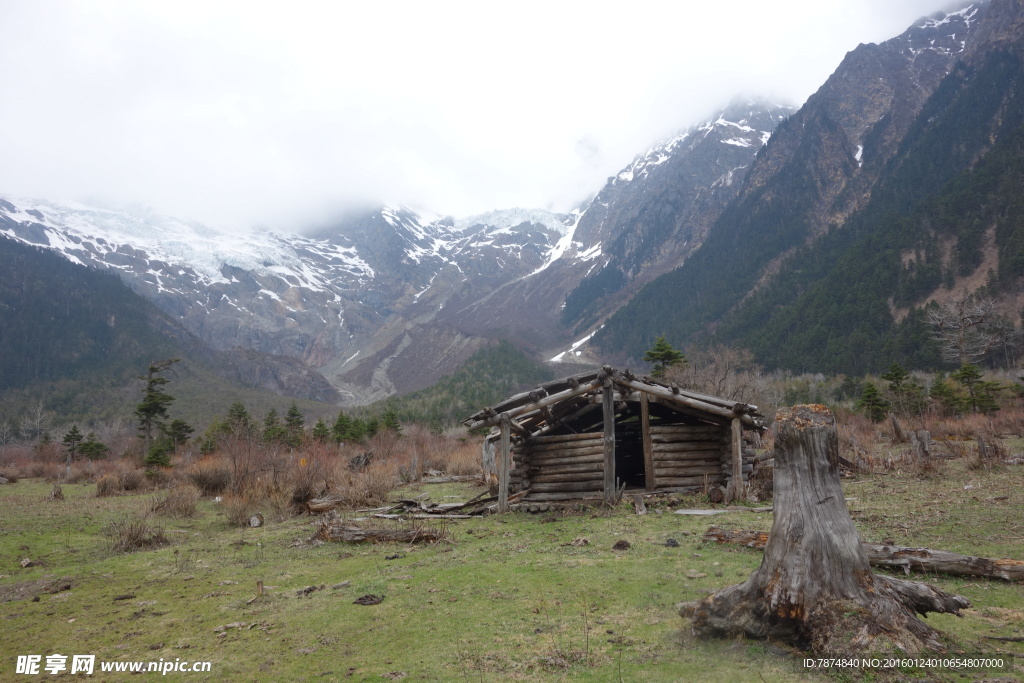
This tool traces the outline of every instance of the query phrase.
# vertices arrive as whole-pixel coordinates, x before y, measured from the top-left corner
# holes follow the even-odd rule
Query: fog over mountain
[[[0,65],[5,75],[5,107],[0,108],[0,193],[125,208],[125,204],[149,205],[166,214],[228,228],[265,224],[289,230],[328,221],[352,206],[407,205],[422,211],[467,216],[502,207],[537,207],[566,213],[644,150],[693,122],[705,120],[736,94],[751,93],[800,104],[856,44],[883,41],[939,7],[932,0],[849,0],[827,3],[786,0],[769,5],[745,0],[724,5],[712,3],[557,3],[520,3],[512,10],[486,9],[463,3],[338,4],[313,2],[282,6],[258,3],[5,3]]]

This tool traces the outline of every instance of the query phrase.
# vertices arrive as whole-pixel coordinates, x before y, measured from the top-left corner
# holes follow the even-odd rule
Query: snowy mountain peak
[[[565,214],[560,214],[540,209],[509,208],[511,209],[496,210],[455,220],[454,225],[455,229],[462,231],[483,227],[490,228],[509,229],[524,224],[540,225],[561,235],[566,234],[573,220]]]
[[[745,148],[757,149],[766,144],[777,123],[796,110],[793,106],[775,105],[760,101],[753,101],[733,104],[718,112],[716,116],[668,138],[634,159],[632,163],[617,174],[611,182],[631,182],[638,178],[647,177],[654,168],[667,162],[680,147],[693,148],[710,135],[717,135],[722,144]]]

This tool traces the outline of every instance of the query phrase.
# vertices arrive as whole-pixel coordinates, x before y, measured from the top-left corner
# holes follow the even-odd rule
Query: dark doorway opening
[[[627,489],[645,489],[646,485],[642,439],[638,424],[635,429],[633,424],[627,425],[618,425],[616,431],[615,456],[615,473],[618,480],[625,483]]]

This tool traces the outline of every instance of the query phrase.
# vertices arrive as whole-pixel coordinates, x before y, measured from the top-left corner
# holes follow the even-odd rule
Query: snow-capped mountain
[[[551,262],[530,277],[512,281],[499,296],[493,296],[472,307],[461,323],[482,333],[513,329],[517,335],[531,340],[543,358],[557,358],[559,362],[593,362],[586,354],[586,341],[608,315],[624,303],[642,284],[680,265],[704,240],[712,223],[743,185],[746,170],[781,120],[793,112],[793,107],[758,100],[733,103],[704,122],[672,136],[637,157],[607,182],[553,249]]]
[[[587,207],[564,215],[533,209],[500,210],[462,219],[424,217],[407,208],[386,207],[346,217],[302,234],[265,229],[238,234],[157,214],[141,207],[110,208],[7,197],[0,201],[0,235],[60,253],[73,262],[117,272],[136,291],[151,300],[201,340],[218,350],[243,349],[298,359],[319,372],[353,404],[424,386],[451,371],[489,339],[504,337],[541,355],[577,340],[565,326],[585,319],[582,329],[615,308],[615,295],[626,283],[674,268],[702,239],[722,203],[732,196],[747,165],[789,108],[747,102],[725,109],[707,122],[672,137],[639,156],[612,179]],[[623,284],[608,291],[600,289],[612,272]],[[565,308],[574,306],[580,315],[567,316]]]
[[[391,394],[396,389],[384,373],[370,371],[369,387],[343,377],[392,344],[389,332],[406,327],[394,323],[408,315],[426,324],[453,298],[460,300],[486,292],[508,280],[542,268],[560,237],[573,226],[575,218],[537,210],[502,211],[461,221],[424,219],[406,209],[385,208],[346,220],[310,236],[269,231],[235,234],[133,208],[112,209],[35,200],[0,199],[0,234],[30,245],[52,249],[76,263],[117,271],[136,291],[155,302],[201,339],[217,349],[243,348],[297,358],[328,374],[334,384],[350,391],[350,401]],[[463,351],[470,354],[478,344],[469,343]]]
[[[462,219],[427,217],[405,208],[384,207],[345,217],[301,234],[284,230],[234,234],[136,209],[104,208],[7,198],[0,200],[0,236],[57,251],[73,261],[113,271],[202,340],[218,349],[245,349],[298,359],[319,372],[352,404],[422,387],[451,371],[489,339],[504,338],[540,358],[566,362],[586,362],[590,343],[603,343],[605,353],[635,353],[633,346],[651,341],[635,319],[610,320],[643,287],[671,271],[693,267],[714,242],[729,261],[706,272],[740,268],[739,255],[751,262],[735,277],[715,284],[728,290],[741,275],[754,283],[731,294],[736,306],[772,275],[784,248],[775,228],[802,231],[796,243],[809,243],[833,230],[868,201],[888,159],[894,158],[926,102],[960,60],[971,60],[1002,45],[1017,49],[1021,10],[1019,0],[992,0],[924,18],[898,38],[852,50],[834,74],[800,110],[767,101],[740,101],[650,148],[614,175],[587,205],[566,215],[519,208]],[[658,301],[657,323],[695,303],[681,298],[668,310]],[[693,324],[724,312],[705,312],[688,316]]]

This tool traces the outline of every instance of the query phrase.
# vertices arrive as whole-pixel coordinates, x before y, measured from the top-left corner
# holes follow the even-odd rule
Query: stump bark
[[[919,620],[916,615],[930,612],[957,613],[970,605],[966,598],[950,595],[927,585],[872,573],[861,541],[846,506],[840,483],[838,441],[834,418],[825,406],[805,405],[779,411],[776,420],[773,523],[761,566],[743,583],[723,589],[701,601],[684,605],[679,614],[692,620],[693,633],[703,636],[730,637],[739,634],[782,641],[822,654],[849,654],[885,650],[894,646],[906,652],[943,651],[940,634]]]

